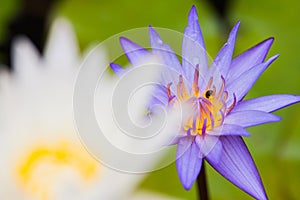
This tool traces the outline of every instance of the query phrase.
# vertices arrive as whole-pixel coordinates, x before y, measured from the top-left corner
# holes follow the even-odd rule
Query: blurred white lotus
[[[0,199],[102,199],[140,199],[146,196],[150,199],[152,195],[143,193],[142,197],[132,195],[143,175],[124,174],[105,167],[95,160],[82,146],[76,134],[73,118],[72,103],[73,89],[78,69],[81,62],[75,37],[69,23],[65,20],[57,20],[52,28],[45,50],[45,54],[42,58],[32,44],[24,38],[16,41],[13,50],[13,65],[14,71],[10,74],[4,71],[0,73],[0,175]],[[97,65],[106,59],[104,50],[99,49]],[[160,196],[154,199],[165,199]]]

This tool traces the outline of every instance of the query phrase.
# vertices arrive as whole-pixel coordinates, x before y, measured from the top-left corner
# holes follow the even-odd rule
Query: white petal
[[[24,81],[30,81],[35,78],[36,75],[37,77],[37,69],[42,66],[40,66],[40,55],[37,49],[32,43],[30,40],[25,37],[21,37],[14,40],[12,50],[12,64],[14,71],[18,77]]]
[[[74,65],[77,66],[79,57],[78,51],[79,52],[77,41],[72,27],[69,21],[65,19],[57,19],[54,23],[51,29],[50,33],[49,38],[46,45],[45,52],[45,59],[47,64],[54,68],[59,68],[57,69],[73,67],[74,69]]]

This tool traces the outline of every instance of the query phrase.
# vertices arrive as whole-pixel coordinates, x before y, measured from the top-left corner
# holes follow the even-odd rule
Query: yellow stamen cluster
[[[204,134],[208,131],[222,124],[224,119],[224,115],[235,105],[235,101],[228,109],[225,103],[228,97],[228,92],[224,91],[225,87],[225,81],[223,77],[221,77],[222,81],[221,87],[217,90],[213,83],[213,77],[208,82],[205,90],[201,91],[198,84],[199,76],[199,70],[198,66],[196,66],[192,88],[190,92],[186,89],[182,75],[179,76],[179,81],[177,87],[177,93],[176,98],[172,93],[170,88],[171,84],[167,85],[167,93],[169,100],[169,105],[175,104],[176,100],[181,103],[188,102],[192,107],[193,112],[190,113],[189,116],[183,125],[183,131],[192,134]]]

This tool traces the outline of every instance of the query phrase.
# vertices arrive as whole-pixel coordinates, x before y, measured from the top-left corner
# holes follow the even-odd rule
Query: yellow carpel
[[[189,94],[186,89],[183,79],[183,78],[180,74],[179,78],[179,82],[177,88],[177,93],[178,97],[180,100],[181,101],[187,100],[189,98]]]

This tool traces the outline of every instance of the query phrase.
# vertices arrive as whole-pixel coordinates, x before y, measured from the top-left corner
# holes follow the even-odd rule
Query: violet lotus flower
[[[255,164],[242,138],[251,134],[245,128],[261,124],[279,121],[282,118],[270,113],[277,110],[300,101],[300,96],[290,95],[270,95],[247,100],[242,100],[258,78],[278,56],[278,54],[266,60],[265,59],[273,41],[272,37],[258,44],[232,59],[236,37],[240,23],[236,24],[231,31],[227,41],[216,56],[211,65],[208,67],[208,60],[195,6],[192,6],[188,18],[188,25],[185,29],[182,47],[182,64],[172,50],[167,44],[163,43],[159,35],[153,28],[149,27],[150,42],[152,48],[151,52],[125,38],[120,39],[122,47],[132,65],[136,66],[139,61],[152,54],[160,58],[169,69],[162,72],[160,85],[155,89],[149,109],[154,105],[159,104],[171,109],[177,104],[187,103],[192,108],[182,125],[180,133],[176,136],[177,152],[176,165],[180,180],[186,190],[190,190],[200,171],[204,159],[217,171],[224,177],[241,189],[256,199],[268,199],[262,181]],[[119,65],[112,63],[111,67],[118,74],[126,72]]]

